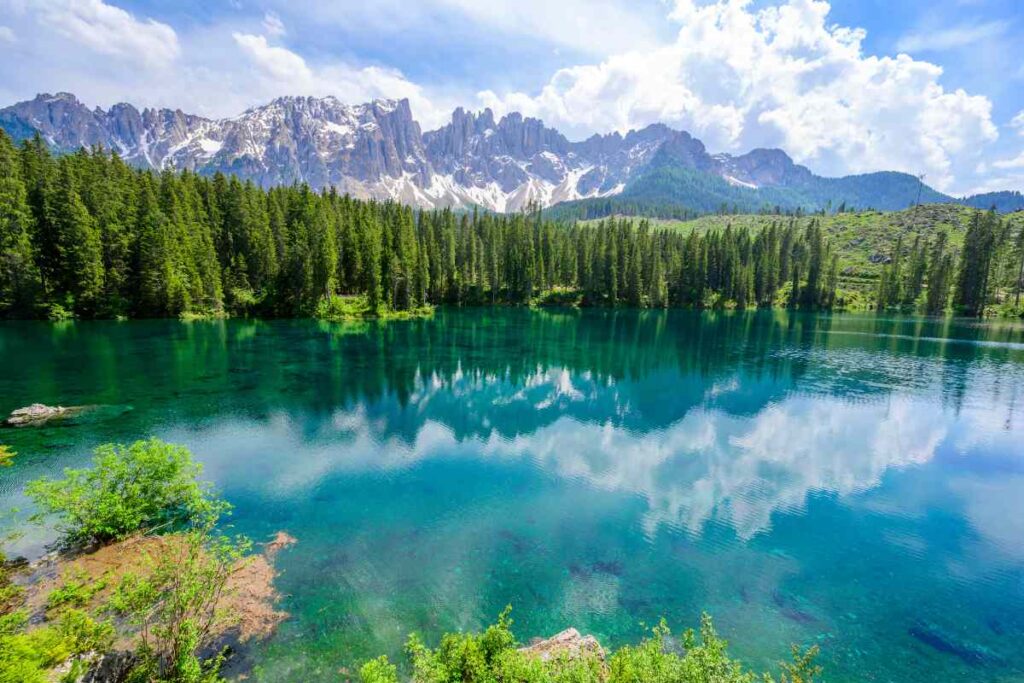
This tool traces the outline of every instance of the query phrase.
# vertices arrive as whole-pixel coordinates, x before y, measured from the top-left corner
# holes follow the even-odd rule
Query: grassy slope
[[[797,220],[802,227],[815,218],[821,222],[840,257],[841,287],[850,290],[872,290],[881,268],[880,263],[873,263],[871,259],[889,255],[898,236],[902,234],[905,246],[911,245],[916,234],[929,241],[937,231],[947,230],[952,245],[959,247],[962,243],[973,209],[957,205],[925,205],[920,207],[894,212],[869,211],[821,217],[805,217]],[[696,230],[724,229],[728,225],[753,231],[759,230],[775,221],[785,224],[792,219],[788,217],[753,215],[709,215],[688,221],[648,219],[653,227],[676,230],[686,233]],[[1024,213],[1019,212],[1003,217],[1014,222],[1017,230],[1024,225]]]

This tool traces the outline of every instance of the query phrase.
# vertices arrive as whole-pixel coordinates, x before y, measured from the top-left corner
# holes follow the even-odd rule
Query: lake
[[[105,406],[70,426],[0,431],[0,440],[18,452],[14,466],[0,473],[0,509],[21,508],[3,527],[27,531],[10,549],[33,558],[54,538],[51,529],[24,526],[30,507],[19,492],[27,480],[86,463],[95,445],[156,436],[189,446],[234,509],[234,528],[260,541],[284,529],[300,542],[278,556],[278,586],[291,619],[253,655],[258,680],[332,681],[363,659],[385,652],[400,659],[406,633],[419,630],[431,644],[446,630],[481,628],[512,603],[515,633],[524,641],[574,626],[612,646],[636,641],[662,616],[676,629],[697,625],[702,610],[711,614],[735,655],[760,669],[788,656],[789,644],[819,644],[827,681],[1020,681],[1024,675],[1024,327],[1010,323],[777,312],[442,310],[430,321],[345,324],[295,321],[0,323],[0,411],[35,403]]]

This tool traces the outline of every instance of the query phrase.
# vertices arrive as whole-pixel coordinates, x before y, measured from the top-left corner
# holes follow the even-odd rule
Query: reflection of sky
[[[51,402],[131,404],[127,414],[66,428],[6,432],[19,454],[14,467],[0,475],[0,508],[30,506],[15,494],[27,479],[85,463],[94,444],[153,435],[189,446],[236,509],[233,524],[256,539],[287,528],[301,543],[282,558],[281,586],[293,615],[272,658],[288,681],[343,653],[400,653],[404,632],[477,628],[511,600],[522,636],[543,635],[573,625],[622,644],[640,637],[639,622],[663,617],[687,625],[706,608],[735,642],[738,654],[767,664],[784,655],[787,643],[819,638],[830,680],[994,680],[964,675],[973,665],[917,642],[907,629],[923,618],[974,643],[987,643],[1016,665],[1024,642],[1021,571],[1024,566],[1024,450],[1022,327],[979,327],[960,321],[768,314],[584,312],[570,317],[523,311],[443,311],[431,322],[346,329],[295,321],[182,324],[174,322],[75,325],[58,334],[43,326],[0,327],[0,345],[20,360],[0,375],[0,395]],[[39,553],[51,532],[38,529],[20,539],[13,552]]]
[[[729,525],[742,538],[750,538],[771,527],[773,513],[801,511],[812,493],[832,494],[843,498],[878,485],[888,470],[925,465],[941,450],[974,454],[973,466],[988,453],[1012,452],[1015,433],[986,401],[971,399],[959,413],[914,393],[894,393],[868,400],[849,400],[837,396],[788,393],[754,411],[730,412],[715,406],[730,404],[730,397],[749,390],[739,378],[725,378],[706,386],[704,399],[665,427],[641,430],[627,415],[636,392],[629,382],[605,380],[556,368],[539,371],[521,383],[511,384],[498,377],[457,373],[450,381],[421,377],[405,408],[368,404],[336,410],[330,418],[310,425],[282,413],[255,429],[234,423],[212,427],[201,438],[204,453],[244,453],[250,482],[272,495],[292,495],[336,472],[401,471],[427,459],[448,457],[529,460],[546,471],[568,480],[583,480],[596,489],[639,496],[647,505],[642,527],[649,536],[663,525],[699,535],[709,520]],[[1007,483],[983,496],[984,485],[963,483],[958,490],[970,499],[977,494],[987,501],[966,504],[966,512],[982,534],[1008,545],[1014,534],[999,526],[999,513],[988,500],[1006,498],[1015,487]],[[210,474],[237,487],[237,461],[232,457],[210,461]],[[535,427],[514,433],[493,429],[493,424],[510,424],[527,414]]]

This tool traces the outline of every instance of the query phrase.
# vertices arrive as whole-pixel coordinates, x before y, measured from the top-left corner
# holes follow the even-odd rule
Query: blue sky
[[[743,151],[758,146],[779,146],[817,172],[832,175],[890,169],[927,174],[929,183],[955,194],[994,189],[1024,189],[1024,49],[1024,8],[1018,0],[494,0],[338,0],[333,2],[257,0],[0,0],[0,104],[12,103],[42,92],[71,91],[91,107],[127,100],[139,106],[170,106],[209,116],[231,116],[280,94],[331,94],[353,103],[376,97],[408,97],[424,129],[443,125],[454,106],[536,115],[573,138],[661,122],[693,132],[713,151]]]

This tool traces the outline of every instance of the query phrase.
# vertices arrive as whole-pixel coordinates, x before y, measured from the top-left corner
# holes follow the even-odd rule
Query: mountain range
[[[211,119],[170,109],[139,109],[127,103],[92,110],[70,93],[46,94],[0,109],[0,127],[18,141],[39,134],[58,153],[97,145],[113,150],[134,166],[151,169],[187,169],[206,174],[231,173],[265,187],[304,182],[319,190],[331,186],[361,198],[392,199],[422,208],[477,206],[498,212],[517,211],[536,204],[578,214],[601,215],[625,208],[656,213],[668,206],[698,214],[727,209],[751,212],[769,208],[813,210],[843,205],[884,210],[905,208],[915,202],[944,203],[959,201],[985,209],[992,205],[1007,211],[1024,209],[1024,200],[1019,193],[999,193],[958,200],[934,190],[907,173],[883,172],[837,178],[819,177],[778,149],[756,149],[738,156],[709,153],[700,139],[658,123],[623,135],[616,132],[574,142],[537,119],[511,112],[497,120],[489,109],[474,113],[456,108],[448,125],[424,133],[413,117],[408,100],[380,100],[353,106],[332,97],[281,97],[233,118]]]

